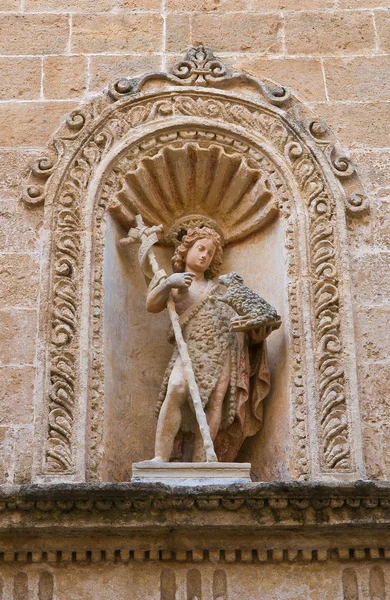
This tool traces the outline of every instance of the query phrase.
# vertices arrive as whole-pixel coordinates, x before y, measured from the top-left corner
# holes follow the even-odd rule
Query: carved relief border
[[[92,387],[90,404],[91,412],[91,422],[89,426],[89,454],[88,477],[99,481],[99,457],[102,453],[103,423],[102,415],[94,413],[95,407],[103,402],[103,352],[101,334],[103,327],[103,312],[101,302],[103,294],[103,275],[101,267],[103,261],[104,243],[104,230],[106,209],[121,186],[120,176],[124,174],[129,161],[127,155],[136,156],[140,160],[145,156],[172,142],[175,138],[175,133],[184,140],[206,139],[211,144],[217,140],[223,145],[234,147],[235,153],[240,146],[242,154],[248,153],[253,161],[257,160],[262,171],[269,174],[279,201],[280,210],[285,220],[288,278],[290,282],[288,290],[288,301],[290,308],[290,342],[292,349],[293,383],[291,396],[293,404],[292,412],[294,421],[293,430],[293,454],[292,467],[295,479],[308,480],[310,475],[310,461],[308,453],[307,411],[305,389],[306,385],[302,367],[304,354],[302,330],[303,326],[300,310],[301,301],[298,280],[299,275],[297,251],[298,231],[295,223],[296,215],[290,201],[291,196],[281,176],[272,160],[247,138],[241,137],[233,134],[230,129],[220,130],[218,124],[214,123],[214,133],[198,124],[198,128],[188,125],[184,130],[182,124],[177,132],[174,123],[158,135],[151,134],[128,146],[126,152],[111,164],[110,174],[102,184],[98,205],[95,212],[95,221],[94,238],[96,242],[95,257],[95,273],[93,279],[93,350],[94,362],[92,370]]]
[[[75,455],[76,433],[80,431],[80,415],[86,409],[78,404],[80,396],[79,363],[81,288],[84,256],[81,249],[85,240],[83,204],[91,180],[97,167],[109,150],[129,132],[139,129],[154,122],[173,121],[177,118],[204,119],[228,126],[233,124],[271,144],[289,167],[306,203],[308,228],[307,236],[311,243],[309,256],[310,270],[311,324],[315,333],[315,384],[319,392],[316,402],[317,425],[314,434],[319,439],[318,464],[314,475],[345,473],[355,476],[361,473],[361,459],[359,447],[359,423],[352,423],[351,398],[348,370],[343,352],[343,331],[346,327],[342,310],[342,295],[339,290],[340,268],[338,256],[341,251],[335,232],[340,225],[336,218],[334,196],[340,193],[335,186],[334,171],[345,171],[345,163],[333,158],[334,145],[328,142],[325,149],[316,150],[312,122],[309,126],[310,134],[288,113],[262,101],[243,100],[233,94],[212,90],[179,90],[171,88],[166,92],[130,97],[117,93],[117,104],[113,106],[104,98],[71,115],[54,143],[59,163],[57,177],[50,177],[56,168],[53,160],[40,159],[31,174],[48,180],[46,192],[51,201],[53,231],[51,277],[53,293],[49,303],[49,326],[44,334],[50,341],[50,346],[44,395],[43,429],[48,431],[40,474],[51,474],[85,476]],[[295,359],[294,396],[294,435],[296,439],[297,478],[308,478],[308,425],[307,410],[310,400],[305,398],[308,382],[304,380],[303,347],[303,329],[300,313],[299,285],[293,281],[289,287],[289,301],[291,309],[291,346]],[[103,398],[103,355],[98,341],[92,353],[92,372],[100,374],[92,377],[90,410],[93,415]],[[99,319],[102,309],[102,289],[95,284],[93,297],[94,341],[98,340],[101,331]],[[289,215],[287,191],[282,211],[287,215],[286,246],[291,251],[297,240],[297,226]],[[95,218],[102,224],[107,199],[112,190],[108,181],[103,188]],[[101,281],[101,246],[96,245],[94,280]],[[43,189],[29,185],[27,193],[30,199],[42,199]],[[91,441],[95,455],[94,472],[99,462],[98,443],[91,435]],[[290,257],[290,272],[294,273],[296,261]]]

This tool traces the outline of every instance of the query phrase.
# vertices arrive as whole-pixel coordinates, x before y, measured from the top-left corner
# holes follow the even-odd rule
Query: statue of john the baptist
[[[236,315],[228,305],[215,299],[223,289],[217,278],[222,264],[223,249],[220,235],[211,227],[195,227],[188,230],[177,247],[172,258],[173,273],[151,290],[147,296],[146,307],[149,312],[158,313],[164,309],[171,293],[179,317],[184,338],[187,345],[218,460],[225,462],[234,461],[244,440],[258,432],[262,425],[263,413],[263,401],[270,389],[270,380],[265,339],[272,332],[272,327],[265,326],[246,331],[235,331],[230,321]],[[158,418],[154,461],[184,460],[198,462],[204,461],[203,443],[196,420],[182,363],[176,346],[165,374],[157,408]],[[174,337],[170,333],[170,341],[174,342]]]

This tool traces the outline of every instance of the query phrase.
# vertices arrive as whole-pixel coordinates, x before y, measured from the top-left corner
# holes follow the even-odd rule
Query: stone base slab
[[[220,463],[216,462],[208,463],[169,463],[149,461],[138,462],[133,464],[132,473],[132,482],[158,482],[170,485],[211,485],[218,484],[251,483],[250,475],[251,463]]]

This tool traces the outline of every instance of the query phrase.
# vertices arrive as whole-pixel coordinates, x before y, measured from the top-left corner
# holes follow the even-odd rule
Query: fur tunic
[[[210,282],[208,289],[179,317],[184,338],[187,343],[188,349],[203,405],[206,407],[213,393],[217,391],[220,380],[230,378],[223,401],[220,431],[214,443],[219,460],[229,461],[234,459],[245,437],[253,435],[260,429],[262,421],[262,401],[269,391],[269,372],[266,358],[265,343],[256,344],[255,333],[237,333],[230,331],[230,320],[236,313],[224,303],[214,300],[213,296],[221,294],[222,290],[218,284]],[[195,431],[196,421],[191,398],[189,396],[182,409],[181,431]],[[176,345],[171,360],[165,373],[157,407],[158,414],[166,395],[170,375],[179,354]],[[169,339],[174,343],[173,334],[170,330]]]

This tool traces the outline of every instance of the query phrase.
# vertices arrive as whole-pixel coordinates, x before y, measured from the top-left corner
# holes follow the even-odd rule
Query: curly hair
[[[222,254],[223,252],[221,238],[219,234],[213,229],[206,227],[195,227],[197,228],[190,229],[184,236],[181,242],[177,248],[171,260],[174,272],[184,272],[185,268],[187,253],[194,243],[201,239],[210,239],[214,244],[216,249],[212,260],[208,268],[204,274],[206,279],[213,279],[218,276],[222,262]]]

